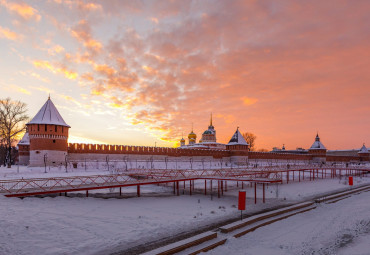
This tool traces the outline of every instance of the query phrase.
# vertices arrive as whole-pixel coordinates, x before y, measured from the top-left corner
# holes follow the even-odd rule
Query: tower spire
[[[210,126],[214,126],[212,124],[212,112],[211,112],[210,125]]]

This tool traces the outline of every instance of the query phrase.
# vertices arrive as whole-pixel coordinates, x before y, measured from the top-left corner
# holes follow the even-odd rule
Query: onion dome
[[[191,131],[188,136],[189,139],[196,139],[197,138],[196,134],[192,131]]]
[[[184,142],[185,144],[185,139],[183,137],[180,141],[180,142]]]

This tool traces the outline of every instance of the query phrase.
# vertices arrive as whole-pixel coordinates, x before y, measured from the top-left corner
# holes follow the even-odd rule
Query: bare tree
[[[12,157],[11,153],[12,149],[12,145],[26,129],[25,122],[28,120],[26,104],[22,102],[18,101],[13,101],[9,98],[4,99],[0,99],[0,138],[2,142],[7,148],[7,153],[6,160],[9,168],[11,167]]]
[[[257,137],[253,133],[247,132],[242,134],[246,141],[249,145],[250,150],[253,151],[255,150],[255,141]]]

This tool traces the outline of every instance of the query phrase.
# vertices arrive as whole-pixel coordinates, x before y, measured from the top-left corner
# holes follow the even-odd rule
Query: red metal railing
[[[261,168],[256,170],[239,169],[195,170],[175,170],[171,169],[167,170],[157,169],[148,170],[142,169],[130,170],[120,174],[81,176],[42,178],[24,179],[8,180],[0,180],[0,192],[8,196],[21,196],[52,193],[97,189],[120,187],[128,186],[154,184],[202,179],[209,180],[225,180],[260,183],[267,183],[282,182],[284,174],[288,183],[292,172],[294,182],[294,172],[299,171],[299,182],[301,179],[301,172],[309,172],[313,179],[318,178],[326,178],[329,171],[331,178],[340,175],[361,175],[370,171],[369,169],[325,168],[296,168],[292,169],[270,168]]]

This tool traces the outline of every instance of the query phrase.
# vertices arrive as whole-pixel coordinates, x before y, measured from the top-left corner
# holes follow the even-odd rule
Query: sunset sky
[[[70,126],[71,141],[98,141],[111,144],[175,146],[182,135],[187,136],[193,123],[198,139],[207,128],[212,111],[218,142],[227,143],[237,127],[243,132],[252,132],[257,136],[256,147],[270,150],[275,146],[291,149],[310,147],[318,131],[324,145],[329,149],[360,148],[364,142],[370,147],[370,1],[353,0],[303,1],[183,1],[125,1],[121,0],[103,1],[56,0],[40,1],[16,1],[0,0],[0,98],[10,97],[27,103],[31,119],[46,101],[49,93],[64,119]]]

